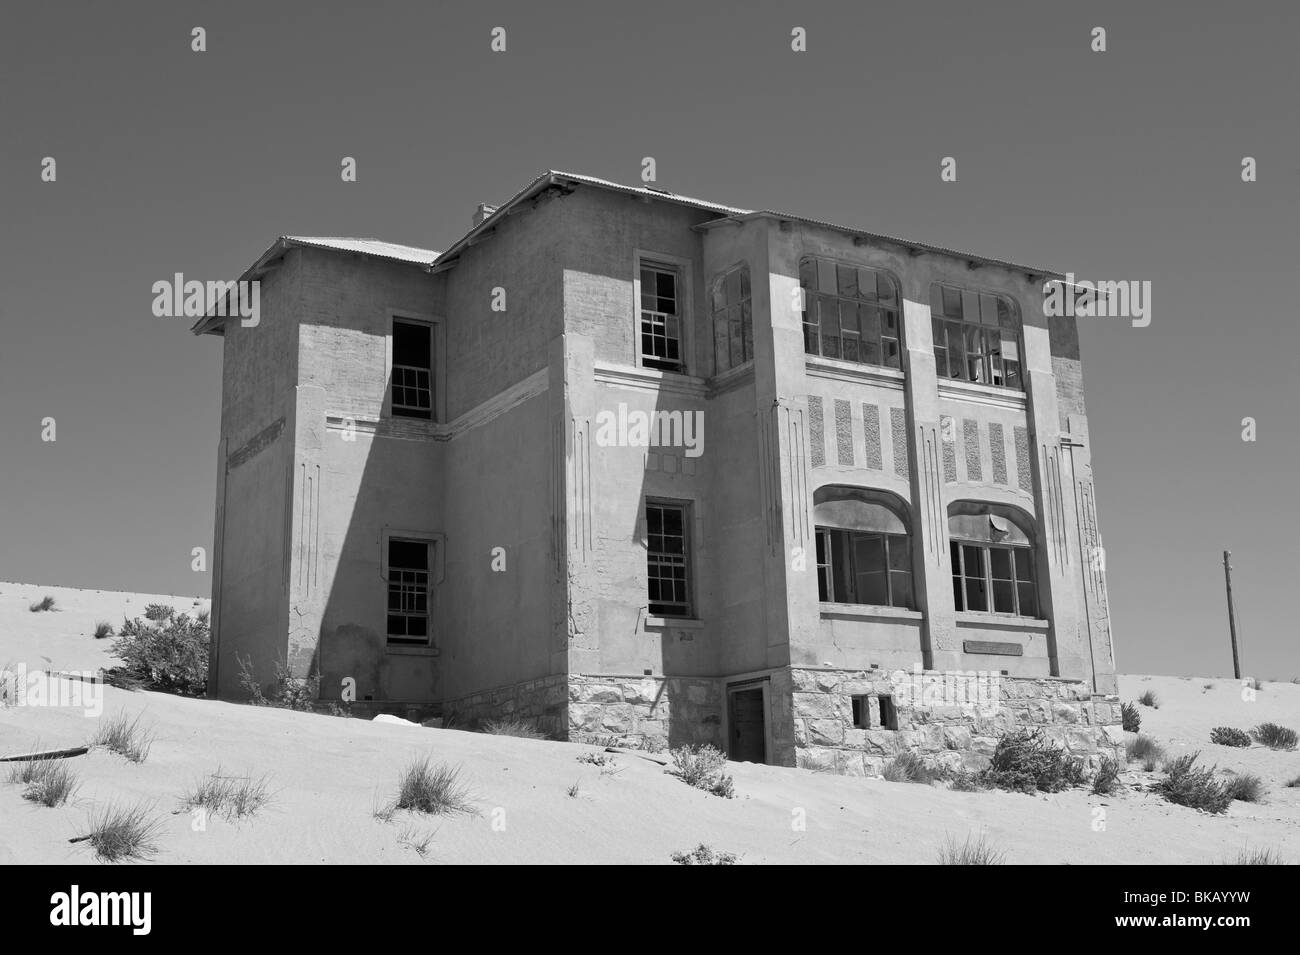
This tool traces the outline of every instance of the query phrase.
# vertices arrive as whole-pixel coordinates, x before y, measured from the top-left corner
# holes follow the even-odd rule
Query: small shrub
[[[411,763],[400,776],[398,794],[393,807],[429,814],[453,815],[459,813],[472,814],[474,809],[468,789],[460,778],[460,769],[443,764],[431,767],[428,756]]]
[[[969,834],[964,842],[959,846],[951,836],[947,837],[939,855],[939,865],[1000,865],[1005,863],[1005,854],[992,846],[987,840],[985,835],[981,834],[973,840]]]
[[[576,798],[580,793],[580,788],[579,781],[575,781],[566,791],[567,795],[571,798]]]
[[[1239,852],[1235,860],[1229,864],[1238,865],[1281,865],[1286,864],[1282,856],[1273,849],[1244,849]]]
[[[884,766],[882,773],[884,779],[891,782],[907,782],[929,785],[936,778],[935,773],[928,769],[920,756],[912,752],[905,752],[897,755]]]
[[[488,720],[481,724],[480,731],[489,735],[506,736],[529,739],[547,739],[548,735],[544,732],[532,721],[515,718]]]
[[[1289,788],[1300,788],[1300,775],[1297,776],[1288,781],[1285,785]]]
[[[1232,727],[1220,726],[1212,729],[1209,740],[1214,744],[1232,747],[1249,747],[1251,743],[1251,738],[1246,732]]]
[[[988,788],[984,783],[979,773],[960,770],[951,775],[950,788],[955,791],[970,792],[984,791]]]
[[[206,608],[201,608],[195,613],[195,618],[202,626],[209,626],[210,618],[210,610]]]
[[[1199,754],[1195,753],[1177,758],[1166,767],[1165,776],[1155,785],[1154,790],[1173,803],[1215,814],[1225,812],[1232,801],[1228,788],[1216,779],[1213,769],[1194,766]]]
[[[283,660],[277,659],[274,664],[274,682],[269,696],[265,695],[255,675],[251,655],[240,658],[236,653],[236,662],[240,670],[239,684],[249,695],[249,702],[254,705],[290,709],[304,712],[313,711],[319,696],[320,675],[316,674],[297,678]]]
[[[111,624],[106,621],[101,621],[96,624],[94,632],[94,639],[105,639],[114,635],[114,630]]]
[[[137,716],[134,720],[129,720],[124,710],[116,715],[101,722],[99,729],[91,741],[91,745],[101,746],[126,758],[131,762],[142,763],[148,756],[154,737],[152,733],[140,727],[141,716]]]
[[[47,595],[40,600],[29,605],[30,612],[43,612],[50,611],[55,609],[55,597]]]
[[[1157,709],[1159,708],[1158,696],[1152,690],[1148,689],[1140,696],[1138,702],[1142,705]]]
[[[269,802],[266,777],[259,778],[223,776],[219,768],[216,773],[197,783],[193,791],[182,797],[183,809],[203,808],[232,820],[252,815]]]
[[[1154,771],[1154,767],[1165,758],[1165,751],[1155,739],[1149,736],[1140,735],[1135,739],[1126,742],[1126,757],[1129,762],[1142,762],[1147,772]]]
[[[676,851],[670,855],[673,862],[682,865],[734,865],[738,862],[736,854],[728,852],[717,851],[704,843],[700,843],[697,847],[689,852]]]
[[[1272,749],[1279,750],[1294,750],[1297,745],[1297,734],[1295,730],[1270,722],[1261,724],[1253,729],[1251,733],[1255,740]]]
[[[585,752],[580,754],[575,758],[582,763],[594,765],[598,767],[603,767],[614,762],[613,754],[609,754],[604,752]]]
[[[1213,683],[1205,683],[1203,686],[1203,692],[1211,690],[1213,687]]]
[[[418,832],[414,826],[406,826],[398,836],[397,842],[414,850],[422,859],[426,856],[435,834],[431,832]]]
[[[121,671],[148,688],[187,695],[202,695],[206,688],[210,634],[207,626],[191,619],[185,614],[176,615],[173,610],[170,615],[161,621],[135,619],[124,622],[118,637],[109,651],[122,662]]]
[[[1246,773],[1234,775],[1223,784],[1232,800],[1254,803],[1262,802],[1265,789],[1262,781],[1258,776]]]
[[[1121,767],[1118,761],[1109,757],[1103,757],[1098,770],[1092,781],[1092,792],[1097,795],[1111,795],[1120,787],[1119,776]]]
[[[982,778],[991,787],[1024,793],[1043,792],[1057,792],[1083,783],[1083,766],[1080,760],[1072,757],[1048,741],[1039,730],[1020,730],[1002,736],[995,747],[989,767],[982,771]]]
[[[9,782],[23,784],[26,788],[22,794],[23,798],[52,808],[67,802],[75,793],[78,786],[74,772],[63,760],[42,759],[17,763],[10,771]]]
[[[689,785],[725,798],[732,798],[734,794],[733,778],[725,772],[726,756],[712,745],[706,745],[682,746],[670,751],[674,766],[668,771],[677,776]]]
[[[102,859],[113,862],[125,859],[144,859],[156,854],[158,850],[156,840],[161,829],[161,820],[153,816],[149,808],[142,805],[129,807],[110,804],[99,813],[91,815],[89,835],[81,838],[88,840]]]
[[[153,622],[163,622],[171,620],[175,617],[176,613],[175,609],[169,605],[154,603],[146,605],[144,613],[146,619]]]
[[[1136,705],[1131,702],[1123,702],[1121,706],[1122,729],[1126,732],[1136,733],[1140,731],[1141,721],[1140,713]]]

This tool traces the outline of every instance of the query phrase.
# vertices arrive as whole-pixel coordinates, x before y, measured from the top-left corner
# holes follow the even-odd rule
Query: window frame
[[[646,580],[647,612],[650,616],[668,619],[696,619],[698,610],[695,604],[693,538],[693,505],[690,501],[648,496],[644,500],[642,515],[646,553]],[[676,509],[681,511],[682,541],[682,554],[674,554],[668,551],[655,551],[652,547],[650,523],[650,511],[651,507],[663,509]],[[652,599],[650,593],[652,581],[674,578],[651,574],[657,560],[671,562],[680,558],[685,599],[681,601],[665,601]]]
[[[382,399],[381,418],[392,420],[398,420],[412,424],[435,424],[442,421],[446,402],[446,341],[444,317],[437,314],[420,312],[407,309],[390,308],[386,310],[385,365],[385,388]],[[431,405],[429,417],[402,414],[395,412],[393,403],[395,382],[394,343],[395,326],[399,323],[430,326],[430,393]]]
[[[802,299],[801,326],[805,355],[820,358],[902,371],[905,351],[901,284],[893,273],[886,269],[810,254],[799,257],[798,278]],[[845,342],[845,308],[858,308],[857,328],[853,333],[858,357],[846,357],[843,345],[837,346],[837,354],[826,354],[824,328],[830,312],[824,315],[822,309],[830,304],[822,300],[833,300],[835,304],[834,324],[838,333],[836,341]],[[865,354],[862,309],[875,309],[875,345],[878,361],[871,361],[860,356]],[[854,287],[860,289],[856,298],[841,293],[841,268],[854,272]],[[861,272],[869,272],[876,277],[876,294],[869,298],[860,294]],[[832,293],[820,290],[823,267],[834,270],[836,291]],[[892,291],[892,304],[879,298],[879,281],[882,276],[887,281]],[[895,335],[886,334],[885,313],[892,313]],[[893,342],[895,351],[893,364],[885,360],[887,352],[886,342]],[[804,284],[807,278],[805,267],[810,265],[813,285]],[[816,336],[817,350],[809,350],[810,336]]]
[[[1039,619],[1039,597],[1037,585],[1036,554],[1033,544],[1011,543],[997,543],[952,537],[950,541],[950,558],[954,590],[954,605],[957,612],[1015,616],[1030,619]],[[1010,611],[998,609],[995,586],[998,582],[1010,584],[1014,608]],[[976,580],[983,588],[985,609],[969,608],[968,584]],[[993,577],[993,552],[1007,552],[1010,577]],[[980,553],[981,573],[978,578],[966,573],[967,549],[975,549]],[[1032,613],[1022,613],[1021,587],[1029,587],[1033,601]],[[1020,579],[1017,552],[1026,555],[1028,579]]]
[[[633,333],[635,366],[649,371],[670,374],[690,375],[695,366],[694,353],[694,311],[693,307],[694,283],[694,270],[690,260],[665,253],[636,249],[633,255],[633,309],[634,320]],[[647,361],[667,364],[667,360],[646,354],[643,345],[643,331],[642,284],[641,275],[643,268],[676,273],[676,282],[679,360],[675,367],[662,367],[658,364],[648,364]]]
[[[930,303],[932,346],[937,378],[941,381],[961,381],[1021,393],[1025,391],[1025,369],[1021,315],[1017,301],[1005,293],[934,281],[930,285]],[[1016,348],[1016,359],[1006,359],[1005,353],[1008,342]],[[972,369],[972,357],[978,360],[981,377],[977,378]],[[1011,362],[1015,367],[1014,375],[1007,373]],[[967,315],[973,311],[978,317],[974,322]],[[962,372],[958,375],[950,374],[955,367]]]
[[[826,526],[815,526],[815,559],[817,563],[818,595],[819,603],[834,603],[898,609],[915,610],[916,596],[912,560],[911,535],[876,531],[864,531]],[[857,567],[857,542],[880,538],[883,556],[882,569],[878,571],[860,571]],[[881,574],[884,579],[886,603],[876,603],[858,599],[859,578],[866,574]],[[848,566],[845,578],[850,593],[842,596],[837,591],[836,552],[847,555]],[[895,574],[905,574],[908,578],[909,600],[899,603],[895,602]],[[904,559],[906,569],[894,567],[891,557],[892,548],[901,544],[905,548]],[[843,535],[845,546],[836,546],[834,535]]]
[[[379,543],[380,557],[380,576],[383,583],[383,614],[385,618],[385,653],[437,655],[438,651],[434,624],[437,608],[437,588],[443,581],[445,574],[446,534],[422,530],[385,527],[380,535]],[[418,640],[392,640],[388,631],[387,622],[389,589],[391,585],[390,546],[391,541],[398,541],[425,545],[428,553],[427,608],[428,630],[427,638],[422,642]]]
[[[753,361],[753,291],[751,271],[747,262],[740,262],[720,273],[711,285],[709,306],[711,315],[714,364],[714,375],[740,368]],[[733,274],[739,274],[739,298],[734,302],[729,301],[726,292],[728,281]],[[734,321],[739,323],[740,345],[740,361],[731,361],[731,353],[736,344],[732,339],[731,332]],[[724,338],[727,348],[725,358],[719,351],[719,334],[720,322],[726,330]],[[718,296],[722,297],[722,308],[718,306]],[[733,310],[738,314],[736,318],[730,317]]]
[[[385,629],[386,645],[402,647],[427,647],[433,644],[433,578],[435,562],[434,542],[426,539],[411,538],[395,534],[386,537],[384,544],[385,554],[385,589],[386,597],[385,610],[386,622]],[[405,582],[394,582],[393,574],[423,574],[424,612],[393,609],[392,604],[395,583],[401,589],[405,589]],[[393,566],[392,547],[395,543],[423,546],[426,558],[424,569]],[[423,619],[425,632],[423,638],[409,634],[409,621],[416,618]],[[391,620],[396,617],[404,619],[408,625],[406,634],[396,634],[391,630]]]

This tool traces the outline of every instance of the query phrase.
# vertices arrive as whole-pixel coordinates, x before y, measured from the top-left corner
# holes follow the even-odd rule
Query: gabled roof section
[[[839,225],[807,217],[770,210],[748,210],[690,197],[651,187],[630,187],[599,178],[557,170],[549,170],[537,177],[446,250],[429,270],[438,271],[451,267],[464,249],[488,237],[511,211],[547,192],[566,194],[583,185],[717,213],[717,218],[700,224],[696,228],[707,229],[726,223],[763,217],[800,223],[833,230],[870,241],[884,242],[906,248],[915,253],[929,252],[966,260],[971,263],[1000,267],[1046,277],[1062,278],[1064,274],[1054,270],[1001,260],[920,242]]]
[[[440,255],[439,251],[388,242],[373,238],[281,236],[251,265],[238,277],[240,282],[259,279],[277,265],[289,249],[295,247],[308,247],[343,253],[367,255],[391,261],[427,268],[433,264]],[[215,302],[206,315],[193,326],[191,331],[196,334],[212,333],[223,334],[223,324],[229,316],[216,315]]]

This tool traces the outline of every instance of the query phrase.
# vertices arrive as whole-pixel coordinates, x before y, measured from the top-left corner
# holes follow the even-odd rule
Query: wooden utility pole
[[[1226,587],[1228,612],[1234,671],[1234,677],[1240,681],[1241,676],[1235,619],[1235,614],[1233,602],[1230,557],[1230,551],[1225,550],[1223,557]]]

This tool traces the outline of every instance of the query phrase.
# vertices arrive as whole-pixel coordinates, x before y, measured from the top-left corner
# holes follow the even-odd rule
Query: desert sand
[[[85,744],[100,721],[125,711],[157,736],[146,761],[137,765],[101,748],[69,761],[81,785],[72,801],[52,809],[26,801],[0,765],[0,863],[97,863],[91,848],[68,840],[86,832],[88,814],[110,802],[147,804],[163,820],[155,862],[172,864],[339,863],[439,864],[670,863],[670,853],[703,843],[739,855],[741,864],[935,863],[945,839],[983,834],[1013,864],[1229,863],[1244,848],[1268,848],[1300,863],[1300,789],[1284,785],[1300,773],[1300,753],[1212,745],[1208,731],[1219,724],[1247,729],[1265,720],[1300,729],[1300,685],[1266,682],[1252,703],[1233,679],[1140,676],[1120,677],[1120,698],[1132,701],[1149,688],[1159,697],[1159,708],[1141,707],[1143,729],[1175,755],[1200,749],[1203,762],[1260,776],[1268,789],[1262,804],[1234,803],[1225,815],[1213,816],[1172,804],[1136,787],[1152,778],[1134,766],[1123,792],[1106,798],[1081,790],[1034,796],[997,792],[962,793],[931,786],[844,777],[755,764],[731,764],[737,798],[727,800],[690,788],[652,760],[621,753],[611,775],[576,758],[598,748],[313,714],[107,687],[100,717],[72,708],[18,706],[0,707],[0,755]],[[83,670],[113,665],[108,641],[92,638],[96,621],[142,615],[145,604],[160,601],[190,612],[207,607],[207,600],[0,583],[0,665]],[[403,766],[420,756],[458,767],[473,793],[477,814],[435,818],[401,811],[385,823],[373,811],[392,795]],[[214,816],[197,832],[188,813],[177,813],[183,793],[215,771],[268,778],[273,799],[259,813],[236,822]],[[398,837],[430,833],[432,838],[423,856]],[[59,609],[35,614],[27,607],[49,593]]]

